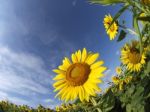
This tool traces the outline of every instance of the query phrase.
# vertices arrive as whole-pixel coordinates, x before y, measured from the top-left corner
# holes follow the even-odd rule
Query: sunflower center
[[[129,56],[128,54],[130,62],[134,64],[136,64],[140,63],[141,59],[141,57],[140,53],[134,51],[134,52],[129,53]]]
[[[74,64],[73,64],[68,68],[66,76],[67,81],[71,84],[70,85],[74,86],[78,86],[82,85],[87,81],[89,74],[91,70],[90,71],[90,66],[88,64],[84,63],[76,63]]]

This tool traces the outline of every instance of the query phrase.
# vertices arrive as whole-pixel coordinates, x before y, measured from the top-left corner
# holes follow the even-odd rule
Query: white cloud
[[[26,13],[31,16],[31,18],[21,16],[19,11],[18,11],[20,4],[18,5],[17,3],[10,0],[4,0],[6,1],[1,1],[0,6],[0,91],[2,91],[0,94],[0,99],[9,99],[14,102],[19,102],[18,100],[30,104],[44,103],[49,103],[48,100],[43,100],[42,97],[46,98],[48,94],[53,94],[52,89],[50,88],[52,84],[53,83],[52,78],[53,73],[51,73],[47,70],[46,69],[44,64],[45,64],[41,58],[33,54],[29,53],[21,52],[17,52],[9,48],[10,46],[20,47],[20,51],[22,49],[20,46],[26,45],[31,42],[34,41],[33,37],[36,37],[37,41],[41,43],[40,44],[44,45],[48,45],[53,48],[54,47],[52,43],[56,41],[60,36],[58,31],[54,26],[53,24],[47,26],[43,20],[43,16],[38,13],[38,14],[33,16],[26,11],[26,8],[20,11],[25,15],[24,14]],[[62,45],[65,45],[58,50],[51,50],[49,54],[50,56],[50,60],[49,66],[52,68],[56,68],[56,62],[54,61],[58,59],[57,55],[65,55],[74,48],[73,45],[65,40],[61,40]],[[14,96],[10,93],[17,94],[30,98],[27,102],[19,96],[19,97]],[[39,48],[35,48],[34,44],[33,46],[32,46],[34,50],[39,50]],[[74,0],[74,5],[76,5],[76,0]],[[9,47],[3,46],[1,45],[6,45],[6,43]],[[38,17],[39,17],[38,20],[34,19]],[[43,11],[42,9],[39,11]],[[46,13],[42,13],[40,14],[44,14]],[[41,22],[38,21],[40,20]]]
[[[44,102],[49,103],[51,103],[55,101],[51,99],[50,99],[45,99]]]
[[[21,12],[23,15],[20,15],[20,11],[17,10],[21,8],[22,7],[18,7],[20,6],[20,2],[18,6],[17,2],[16,0],[15,0],[16,2],[14,2],[10,0],[5,0],[0,2],[0,42],[2,43],[7,42],[5,43],[12,42],[16,39],[20,39],[23,41],[29,41],[33,38],[29,35],[31,35],[37,38],[37,40],[39,39],[43,44],[48,45],[53,42],[58,38],[59,34],[52,22],[49,26],[45,25],[45,23],[42,16],[44,15],[41,15],[45,13],[45,10],[40,9],[41,13],[38,13],[38,15],[36,11],[33,17],[30,12],[27,12],[28,11],[27,9],[29,8],[22,9]],[[28,13],[29,17],[27,16],[24,17],[24,16],[26,13]],[[24,0],[22,3],[24,2],[27,3]],[[40,22],[38,21],[39,19],[40,17]]]
[[[16,104],[20,104],[18,105],[24,104],[28,104],[28,101],[25,100],[21,98],[13,97],[7,94],[6,92],[0,91],[0,99],[3,100],[13,102]]]
[[[72,5],[75,6],[76,6],[77,2],[77,0],[73,0]]]
[[[15,12],[15,7],[14,2],[9,1],[5,0],[7,1],[1,1],[0,8],[0,39],[1,41],[5,39],[7,37],[11,39],[10,37],[12,37],[12,34],[18,35],[22,34],[24,35],[28,34],[29,31],[28,30],[26,27],[25,23],[18,18],[16,13]]]
[[[10,97],[8,99],[9,102],[14,102],[15,104],[18,104],[18,105],[28,104],[29,102],[28,101],[21,98],[18,98],[18,97]],[[15,101],[15,102],[14,101]]]
[[[0,92],[0,99],[7,99],[13,102],[17,103],[21,103],[21,104],[25,103],[25,104],[30,102],[32,99],[34,102],[34,98],[33,100],[32,97],[30,101],[27,101],[21,98],[14,96],[13,96],[10,94],[9,93],[13,92],[15,94],[19,94],[26,97],[30,97],[29,98],[33,96],[33,98],[38,95],[41,94],[44,96],[45,96],[51,93],[49,92],[53,90],[50,89],[50,86],[52,82],[52,77],[49,72],[48,73],[44,67],[44,63],[43,60],[39,57],[32,54],[26,53],[21,52],[21,53],[16,52],[9,48],[8,47],[0,46]],[[41,102],[43,102],[43,99],[41,99]],[[48,85],[49,87],[49,88],[47,87]]]
[[[108,69],[104,72],[105,76],[106,76],[110,74],[112,72],[110,71],[112,70]]]
[[[100,83],[100,87],[102,88],[102,93],[105,93],[106,89],[110,86],[111,79],[114,73],[115,73],[114,70],[110,69],[107,69],[104,73],[105,75],[103,79],[104,84],[103,82],[102,86]]]
[[[120,51],[118,49],[116,52],[116,55],[120,56],[118,55],[120,55]]]

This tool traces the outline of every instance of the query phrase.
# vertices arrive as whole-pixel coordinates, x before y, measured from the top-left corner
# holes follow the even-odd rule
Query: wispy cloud
[[[14,96],[12,96],[5,92],[1,91],[0,92],[0,100],[3,100],[13,102],[16,104],[20,105],[23,104],[27,104],[30,103],[26,100],[22,98],[18,98]]]
[[[52,84],[52,75],[45,69],[43,60],[39,57],[32,54],[20,52],[16,52],[9,48],[5,46],[0,46],[0,90],[0,97],[1,95],[0,99],[9,99],[9,100],[17,103],[18,102],[27,103],[34,102],[35,98],[39,95],[42,95],[48,98],[48,95],[50,94],[50,90],[52,94],[51,82]],[[41,98],[42,99],[38,99],[40,104],[41,103],[45,101]],[[30,99],[29,101],[22,98],[23,97],[31,98]],[[10,93],[16,94],[14,96],[11,94]],[[21,95],[22,97],[16,96],[17,95]]]

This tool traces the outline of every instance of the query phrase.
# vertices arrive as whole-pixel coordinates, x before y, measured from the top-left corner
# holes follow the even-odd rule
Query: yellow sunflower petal
[[[78,60],[79,63],[81,60],[81,50],[79,50],[76,55],[76,56]]]
[[[60,90],[55,96],[55,98],[61,95],[65,92],[68,87],[69,86],[66,86]]]
[[[86,63],[88,63],[90,65],[94,63],[97,59],[99,56],[99,54],[97,53],[95,54],[93,54],[87,61],[86,59]]]
[[[79,62],[78,61],[77,58],[75,54],[72,54],[71,59],[72,57],[72,62],[75,63]]]
[[[66,72],[62,70],[56,69],[55,69],[52,71],[58,74],[65,74]]]
[[[87,56],[87,52],[85,48],[84,48],[82,52],[81,58],[81,62],[84,62],[86,60]]]
[[[85,96],[84,95],[84,90],[82,86],[80,86],[78,87],[79,91],[79,97],[81,101],[83,101]]]
[[[52,79],[54,80],[58,80],[66,78],[65,77],[65,75],[63,74],[58,74],[57,76]]]
[[[104,72],[107,68],[102,66],[101,67],[94,69],[92,69],[91,74],[94,74],[92,73],[97,74]]]
[[[97,68],[103,64],[104,64],[104,61],[99,61],[91,65],[91,69],[93,69]]]
[[[63,61],[63,65],[66,70],[71,64],[70,60],[66,57],[65,58]]]
[[[56,88],[57,86],[58,88],[58,86],[63,84],[66,83],[65,80],[60,80],[56,82],[52,85]]]
[[[65,83],[63,84],[62,84],[58,86],[57,87],[54,91],[55,92],[65,87],[66,86],[68,85]]]

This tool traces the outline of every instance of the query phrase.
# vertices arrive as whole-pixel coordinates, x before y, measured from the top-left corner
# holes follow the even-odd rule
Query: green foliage
[[[110,5],[118,3],[123,3],[125,1],[123,0],[90,0],[91,3],[96,4],[109,5]]]
[[[37,109],[32,108],[26,105],[18,105],[11,103],[7,101],[1,101],[0,104],[0,112],[53,112],[55,111],[49,108],[46,108],[41,105],[38,106]]]
[[[117,42],[119,42],[123,40],[126,36],[127,33],[123,30],[121,30],[119,35],[118,38]]]
[[[132,82],[125,86],[125,88],[123,91],[119,91],[115,90],[115,91],[113,90],[117,88],[114,86],[110,87],[108,91],[105,94],[96,96],[91,98],[90,102],[80,103],[78,103],[78,108],[75,109],[74,111],[78,112],[77,111],[79,108],[81,112],[119,112],[149,112],[150,102],[150,77],[149,79],[146,75],[141,81],[140,77],[136,77],[133,82]]]

